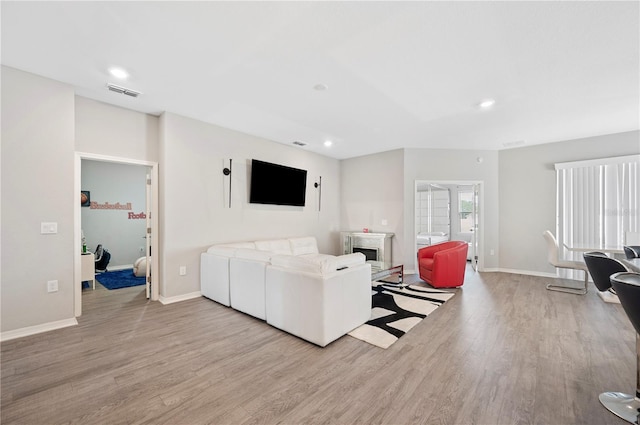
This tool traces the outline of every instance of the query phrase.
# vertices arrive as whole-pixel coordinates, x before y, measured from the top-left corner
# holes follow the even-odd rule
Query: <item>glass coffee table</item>
[[[408,286],[403,283],[403,265],[392,265],[392,263],[387,263],[379,261],[367,261],[367,263],[371,264],[372,274],[371,281],[381,281],[385,283],[395,285],[401,287]],[[396,274],[398,275],[398,281],[396,282],[388,281],[383,279]]]

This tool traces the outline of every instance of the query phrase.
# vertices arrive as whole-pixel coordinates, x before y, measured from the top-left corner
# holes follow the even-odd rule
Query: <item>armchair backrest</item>
[[[623,246],[624,251],[627,259],[640,258],[640,246]]]
[[[621,304],[626,313],[633,325],[637,333],[640,334],[640,311],[637,307],[640,303],[640,273],[621,272],[611,276],[611,282],[617,294]]]
[[[600,252],[588,252],[583,254],[584,260],[595,285],[599,291],[607,291],[611,286],[611,282],[610,277],[615,273],[628,271],[622,263],[615,259],[611,258]]]

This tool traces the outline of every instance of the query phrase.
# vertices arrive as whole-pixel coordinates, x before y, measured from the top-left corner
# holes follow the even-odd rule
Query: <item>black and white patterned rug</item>
[[[417,285],[409,285],[403,288],[393,285],[373,281],[372,294],[372,315],[369,321],[349,333],[353,337],[385,349],[391,345],[440,306],[455,295],[454,293]]]

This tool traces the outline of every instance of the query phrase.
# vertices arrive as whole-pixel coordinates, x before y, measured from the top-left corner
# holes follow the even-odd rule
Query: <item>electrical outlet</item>
[[[49,280],[51,281],[47,281],[47,290],[49,293],[58,291],[58,281],[56,280]]]
[[[388,224],[388,223],[387,219],[382,219],[381,221],[381,225],[383,226],[387,226]]]
[[[179,275],[181,276],[185,276],[187,274],[187,270],[186,266],[180,266],[179,271]]]
[[[490,252],[491,257],[492,256],[495,255],[494,249],[491,249]]]

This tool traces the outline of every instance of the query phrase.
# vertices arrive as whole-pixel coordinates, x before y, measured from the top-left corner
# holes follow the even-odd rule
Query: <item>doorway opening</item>
[[[82,314],[82,280],[86,278],[86,262],[82,263],[83,239],[83,225],[91,226],[93,235],[88,248],[94,248],[104,240],[109,240],[108,229],[112,223],[106,222],[108,215],[102,215],[105,229],[101,229],[100,224],[90,223],[89,215],[81,210],[90,208],[105,209],[121,218],[125,219],[124,226],[132,226],[131,235],[127,235],[128,241],[110,239],[110,244],[119,245],[117,252],[124,257],[118,259],[116,263],[134,262],[133,257],[144,258],[145,269],[144,276],[146,298],[154,301],[159,299],[159,277],[157,237],[158,221],[158,166],[156,162],[143,161],[84,153],[76,153],[75,162],[74,182],[76,197],[76,206],[74,210],[74,280],[74,310],[76,318]],[[83,164],[88,168],[93,165],[98,171],[102,167],[133,171],[138,174],[142,173],[142,178],[137,180],[144,188],[137,187],[138,199],[136,207],[142,211],[132,210],[124,199],[97,199],[86,202],[91,191],[83,186]],[[120,189],[124,197],[128,196],[126,187]],[[110,179],[105,174],[104,179]],[[155,258],[151,260],[151,253]]]
[[[445,181],[415,180],[414,202],[415,210],[414,218],[415,256],[415,270],[419,270],[417,262],[417,251],[423,247],[451,240],[466,241],[469,246],[467,259],[475,271],[482,270],[484,262],[482,249],[483,243],[483,216],[482,211],[483,181]]]

